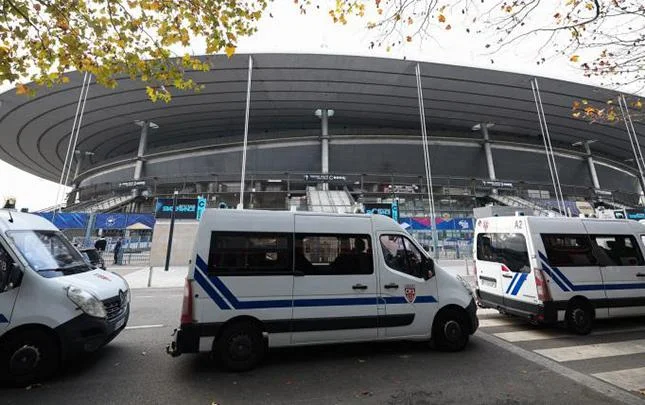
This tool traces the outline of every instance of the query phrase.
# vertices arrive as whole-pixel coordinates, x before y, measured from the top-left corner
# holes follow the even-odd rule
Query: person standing
[[[101,254],[105,251],[107,244],[107,240],[102,236],[95,242],[94,246],[97,251]]]
[[[119,238],[116,243],[114,249],[114,264],[120,264],[120,262],[119,260],[122,247],[122,243],[121,238]]]

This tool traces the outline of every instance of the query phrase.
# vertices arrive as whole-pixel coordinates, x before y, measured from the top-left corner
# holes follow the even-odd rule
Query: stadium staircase
[[[515,196],[508,196],[492,194],[488,197],[494,200],[503,205],[517,208],[523,210],[527,214],[532,214],[536,216],[562,216],[562,214],[558,212],[550,210],[539,205],[534,202]]]
[[[354,201],[349,192],[345,190],[318,190],[313,186],[309,186],[307,189],[307,199],[309,211],[341,213],[348,213],[353,212]]]

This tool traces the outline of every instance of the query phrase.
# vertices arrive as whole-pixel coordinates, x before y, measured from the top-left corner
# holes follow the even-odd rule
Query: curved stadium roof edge
[[[416,61],[341,55],[291,54],[254,54],[249,134],[256,139],[273,139],[300,132],[314,134],[321,125],[312,112],[319,108],[333,108],[336,114],[330,121],[330,134],[364,136],[382,133],[408,135],[419,130],[415,69]],[[152,120],[160,126],[149,134],[149,150],[181,150],[186,145],[211,145],[219,140],[243,135],[248,54],[238,54],[229,59],[223,55],[210,56],[215,68],[208,72],[190,72],[195,80],[207,86],[201,94],[173,91],[174,97],[170,104],[149,102],[141,83],[122,77],[114,90],[91,85],[78,143],[78,149],[95,152],[87,169],[117,160],[133,158],[136,154],[141,129],[132,123],[136,120]],[[425,106],[430,136],[435,132],[459,134],[470,133],[473,125],[482,122],[494,122],[490,137],[510,138],[518,142],[534,143],[540,132],[529,80],[536,76],[478,68],[422,62],[418,62],[421,67]],[[0,158],[26,171],[51,180],[59,180],[81,86],[81,75],[72,71],[68,84],[49,89],[43,87],[34,98],[19,97],[12,89],[0,95]],[[538,77],[542,98],[552,140],[563,147],[579,140],[596,140],[591,150],[621,163],[633,155],[624,127],[589,123],[571,118],[571,104],[581,98],[602,102],[618,93],[611,90],[560,80]],[[642,134],[645,127],[636,122],[636,133]]]

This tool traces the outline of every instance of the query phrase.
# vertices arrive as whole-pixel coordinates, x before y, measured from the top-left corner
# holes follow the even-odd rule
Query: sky
[[[585,78],[580,70],[564,56],[550,58],[544,63],[536,64],[537,40],[529,38],[492,54],[485,46],[493,40],[484,34],[466,33],[467,22],[460,19],[459,10],[445,10],[449,22],[453,22],[450,30],[446,30],[444,25],[431,31],[432,39],[421,41],[417,38],[388,50],[383,47],[370,48],[370,43],[376,39],[378,32],[364,28],[370,17],[351,19],[347,25],[334,24],[328,14],[329,9],[322,6],[319,10],[312,6],[304,16],[292,1],[278,0],[272,2],[259,23],[257,32],[251,37],[241,39],[236,52],[241,53],[310,53],[356,55],[425,61],[486,68],[555,78],[587,84],[600,85],[599,79]],[[11,196],[17,198],[17,208],[27,207],[32,211],[55,205],[59,188],[57,183],[41,179],[0,161],[0,205],[4,198]],[[197,41],[191,51],[197,54],[203,54],[203,45]],[[0,93],[9,90],[12,86],[0,84]]]

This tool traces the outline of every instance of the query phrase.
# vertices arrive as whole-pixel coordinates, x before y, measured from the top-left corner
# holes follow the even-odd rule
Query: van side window
[[[597,260],[593,253],[591,242],[588,235],[564,234],[542,234],[542,239],[550,265],[564,267],[575,267],[592,266],[597,265]]]
[[[291,234],[245,232],[241,233],[223,232],[212,232],[208,264],[208,274],[239,276],[248,275],[291,274],[291,244],[292,238]]]
[[[530,272],[530,264],[526,239],[524,235],[519,233],[483,233],[477,235],[477,260],[487,261],[500,263],[506,265],[512,272]]]
[[[644,265],[645,263],[635,238],[630,235],[609,235],[605,236],[593,235],[592,239],[597,247],[597,250],[601,264],[612,266],[629,266]]]
[[[380,242],[384,259],[387,266],[392,269],[419,278],[423,270],[423,264],[425,257],[408,239],[400,235],[381,235]]]
[[[364,274],[373,274],[373,266],[371,240],[370,235],[356,235],[344,234],[334,235],[298,234],[295,239],[294,270],[309,275],[341,275]]]

